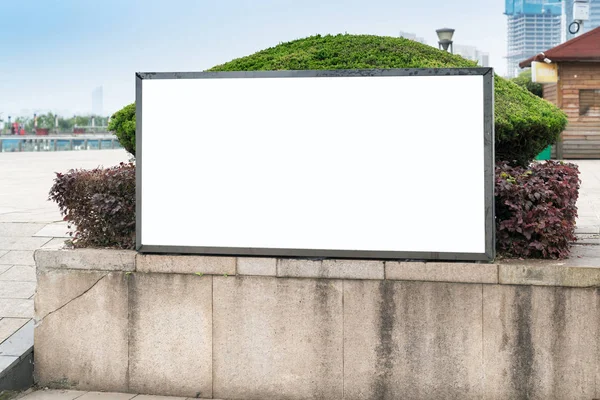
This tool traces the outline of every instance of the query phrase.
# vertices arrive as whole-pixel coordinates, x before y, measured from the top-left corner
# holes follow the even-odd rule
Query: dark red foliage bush
[[[100,168],[92,170],[72,170],[65,174],[57,173],[54,184],[50,190],[49,198],[57,202],[65,220],[76,227],[73,243],[75,247],[103,247],[129,249],[135,248],[135,228],[136,224],[135,211],[135,165],[122,163],[118,166],[104,169]]]
[[[512,167],[505,163],[501,163],[496,166],[495,191],[497,252],[501,255],[509,257],[538,258],[568,258],[570,243],[576,239],[574,233],[577,214],[576,204],[580,184],[578,167],[573,164],[551,161],[543,163],[535,163],[530,168]]]

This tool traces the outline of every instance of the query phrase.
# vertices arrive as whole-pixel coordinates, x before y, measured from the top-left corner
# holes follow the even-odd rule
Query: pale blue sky
[[[49,110],[60,113],[89,113],[91,109],[91,92],[96,86],[104,85],[104,110],[107,115],[134,100],[134,73],[138,71],[188,71],[201,70],[279,43],[316,34],[356,33],[398,36],[399,31],[415,33],[434,45],[437,41],[435,29],[446,26],[455,28],[455,44],[473,45],[489,53],[492,66],[501,74],[505,72],[505,46],[506,24],[502,0],[488,0],[477,2],[466,0],[442,1],[368,0],[0,0],[0,112],[3,118],[30,110]]]

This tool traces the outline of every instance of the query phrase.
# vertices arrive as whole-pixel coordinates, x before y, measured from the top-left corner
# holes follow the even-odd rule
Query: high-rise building
[[[405,32],[400,31],[399,37],[419,42],[423,44],[427,44],[424,38],[420,37],[417,37],[416,34]]]
[[[103,114],[103,87],[101,86],[99,87],[98,87],[92,91],[92,113],[93,115],[102,116]]]
[[[516,76],[519,71],[518,63],[530,57],[553,47],[561,43],[561,31],[562,7],[561,0],[505,0],[505,15],[507,15],[508,30],[507,43],[507,76],[512,77]]]
[[[583,28],[580,32],[573,34],[569,33],[568,28],[569,24],[573,21],[573,14],[574,0],[564,0],[563,3],[562,34],[561,38],[563,42],[571,39],[577,35],[587,32],[600,26],[600,0],[589,0],[590,10],[590,18],[588,21],[584,21]]]
[[[485,67],[489,67],[489,54],[481,51],[474,46],[460,45],[457,44],[453,45],[453,53],[459,55],[465,58],[477,62],[479,66]]]

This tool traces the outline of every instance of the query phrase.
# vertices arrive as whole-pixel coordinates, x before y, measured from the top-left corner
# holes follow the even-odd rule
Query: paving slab
[[[58,238],[54,238],[52,239],[43,246],[40,248],[45,249],[57,250],[60,249],[67,247],[66,243],[65,242],[67,239],[59,237]]]
[[[38,390],[40,391],[35,391],[19,399],[20,400],[73,400],[87,393],[83,391],[65,390]]]
[[[35,262],[33,256],[34,251],[16,250],[12,250],[0,257],[0,265],[27,265],[34,266]]]
[[[36,271],[34,266],[29,266],[15,265],[10,268],[0,275],[0,281],[9,281],[32,282],[36,282]]]
[[[68,234],[69,230],[67,222],[61,222],[59,223],[55,223],[47,225],[39,231],[32,236],[39,237],[63,238],[68,238],[71,236]]]
[[[32,299],[0,299],[0,316],[4,317],[15,318],[32,318],[34,314],[34,304]]]
[[[25,238],[14,238],[11,243],[7,243],[6,247],[1,247],[2,243],[0,241],[0,248],[7,250],[29,250],[31,251],[36,250],[44,245],[49,242],[52,238],[44,237],[27,237]]]
[[[30,320],[16,332],[6,340],[0,344],[0,355],[5,356],[21,357],[32,349],[33,345],[34,331],[34,321]]]
[[[136,394],[126,393],[104,392],[89,392],[76,399],[78,400],[127,400],[131,399],[136,396]]]
[[[29,212],[19,212],[3,214],[0,214],[0,223],[8,222],[19,223],[49,223],[61,221],[63,219],[57,209],[56,211],[31,213]]]
[[[15,212],[19,212],[26,211],[21,208],[9,207],[0,207],[0,214],[3,214]]]
[[[42,223],[20,223],[4,222],[0,224],[0,237],[30,237],[43,228],[46,225]]]
[[[23,299],[27,299],[34,295],[36,288],[36,282],[4,281],[0,279],[0,299],[5,298]]]
[[[5,340],[18,330],[30,320],[26,318],[2,318],[0,321],[0,343],[4,342]]]

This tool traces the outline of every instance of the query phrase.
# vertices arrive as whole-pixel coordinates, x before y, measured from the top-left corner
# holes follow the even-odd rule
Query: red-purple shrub
[[[499,254],[509,257],[538,258],[567,258],[570,251],[569,246],[575,239],[574,231],[577,215],[576,203],[580,184],[578,166],[560,162],[549,161],[544,163],[536,163],[528,169],[521,167],[512,167],[505,163],[501,163],[496,166],[495,189],[496,224],[496,247]]]
[[[135,245],[135,228],[136,224],[135,211],[135,165],[122,163],[118,166],[104,169],[100,168],[92,170],[72,170],[65,174],[57,173],[54,184],[50,190],[49,198],[57,202],[65,220],[76,227],[73,243],[75,247],[103,247],[133,249]]]

